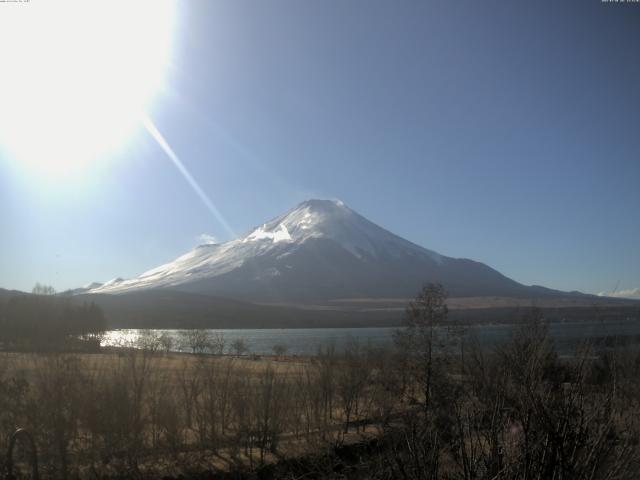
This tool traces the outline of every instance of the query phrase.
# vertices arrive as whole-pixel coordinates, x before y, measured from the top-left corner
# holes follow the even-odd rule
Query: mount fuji
[[[532,298],[568,294],[535,286],[529,287],[512,280],[486,265],[472,260],[448,257],[414,244],[367,220],[340,201],[326,200],[307,200],[283,215],[255,228],[243,237],[223,243],[201,245],[173,261],[148,271],[135,278],[126,280],[119,278],[87,290],[88,294],[121,294],[149,290],[167,290],[224,297],[258,303],[293,304],[323,304],[338,300],[412,298],[424,283],[438,282],[443,284],[452,297],[470,297],[491,296]]]

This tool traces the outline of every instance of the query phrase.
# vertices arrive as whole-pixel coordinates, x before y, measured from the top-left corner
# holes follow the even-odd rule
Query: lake
[[[236,339],[241,338],[245,340],[251,354],[272,354],[274,345],[285,345],[289,355],[314,355],[319,347],[328,344],[334,344],[339,351],[352,340],[364,345],[383,347],[392,345],[394,328],[303,328],[299,329],[212,329],[207,331],[213,335],[223,334],[227,347]],[[575,348],[582,340],[606,337],[616,337],[629,340],[636,336],[636,342],[640,337],[640,321],[630,320],[608,322],[554,323],[550,324],[550,333],[559,352],[563,354],[571,354]],[[471,326],[467,330],[469,336],[475,336],[481,344],[490,347],[508,339],[515,326],[502,324]],[[113,330],[106,333],[102,346],[135,346],[137,341],[146,330],[134,330]],[[181,330],[153,330],[157,335],[166,334],[174,338],[174,351],[190,351],[186,346],[180,346]]]

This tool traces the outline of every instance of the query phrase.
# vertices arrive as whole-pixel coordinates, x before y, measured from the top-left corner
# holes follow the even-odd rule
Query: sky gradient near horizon
[[[8,150],[0,146],[0,288],[28,290],[38,281],[62,290],[117,277],[131,277],[171,260],[203,241],[225,241],[279,215],[307,198],[338,198],[372,221],[413,242],[443,254],[480,260],[521,283],[592,293],[640,288],[640,57],[640,4],[603,3],[598,1],[345,1],[302,2],[291,0],[256,2],[223,0],[214,2],[177,2],[171,59],[164,86],[148,114],[161,134],[226,221],[227,227],[211,212],[149,134],[140,126],[112,157],[81,178],[53,181],[18,170]]]

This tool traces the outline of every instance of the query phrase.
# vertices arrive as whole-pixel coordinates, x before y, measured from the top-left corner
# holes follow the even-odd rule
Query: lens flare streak
[[[151,119],[146,115],[142,115],[142,122],[147,131],[173,163],[188,183],[204,204],[231,237],[236,238],[237,236],[224,217],[188,170],[157,128]]]

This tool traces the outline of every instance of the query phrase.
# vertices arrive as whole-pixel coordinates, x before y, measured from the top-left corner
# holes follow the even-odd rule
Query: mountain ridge
[[[341,298],[405,297],[414,295],[425,282],[441,282],[452,296],[513,296],[536,297],[571,294],[536,286],[524,286],[485,264],[470,259],[449,257],[415,244],[373,223],[338,200],[311,200],[305,201],[274,219],[255,227],[242,237],[222,243],[200,245],[173,261],[147,271],[132,279],[111,281],[85,292],[96,294],[114,294],[153,289],[170,289],[193,293],[215,295],[257,302],[312,303],[325,302]]]

